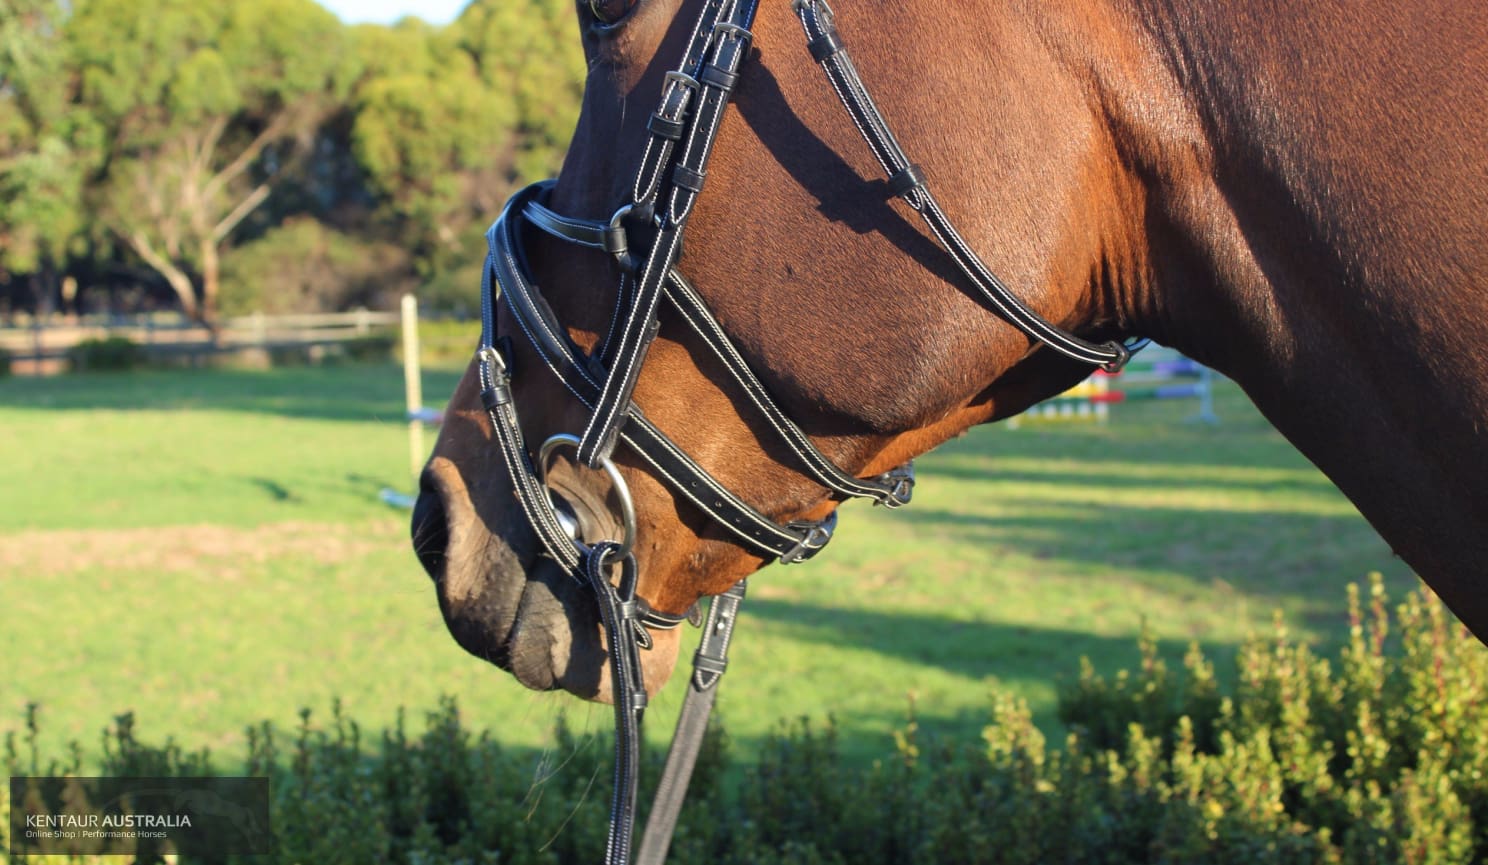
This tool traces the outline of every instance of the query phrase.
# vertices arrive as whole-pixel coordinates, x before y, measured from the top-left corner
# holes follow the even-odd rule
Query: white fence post
[[[417,480],[426,457],[424,448],[423,425],[420,415],[423,406],[419,352],[418,315],[417,298],[411,294],[404,294],[401,300],[401,314],[403,358],[407,415],[409,419],[409,434],[410,464],[412,476]]]

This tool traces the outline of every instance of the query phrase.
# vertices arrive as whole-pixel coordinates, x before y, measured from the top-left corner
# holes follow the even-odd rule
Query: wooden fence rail
[[[215,341],[208,329],[183,317],[138,316],[76,321],[34,321],[26,326],[0,326],[0,348],[11,358],[11,370],[18,374],[48,374],[66,370],[70,351],[84,340],[117,337],[128,338],[152,358],[171,357],[197,361],[220,355],[302,348],[309,350],[321,349],[398,326],[400,313],[361,309],[343,313],[270,316],[259,314],[221,320]]]

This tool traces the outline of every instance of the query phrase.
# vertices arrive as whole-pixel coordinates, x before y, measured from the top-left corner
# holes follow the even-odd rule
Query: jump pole
[[[418,306],[416,296],[404,293],[401,300],[401,320],[404,376],[409,439],[410,473],[416,481],[419,476],[425,459],[422,412],[423,407],[418,326]]]
[[[1131,369],[1111,375],[1100,371],[1066,391],[1030,408],[1024,413],[1007,421],[1009,428],[1016,428],[1023,418],[1058,420],[1092,419],[1102,423],[1106,422],[1110,405],[1130,401],[1197,398],[1200,411],[1187,421],[1217,424],[1219,419],[1214,409],[1213,384],[1215,373],[1209,368],[1169,350],[1163,350],[1155,357],[1134,358]]]
[[[1213,390],[1213,372],[1208,366],[1202,366],[1199,371],[1200,381],[1200,408],[1197,414],[1190,418],[1190,421],[1214,425],[1219,423],[1219,419],[1214,409]]]

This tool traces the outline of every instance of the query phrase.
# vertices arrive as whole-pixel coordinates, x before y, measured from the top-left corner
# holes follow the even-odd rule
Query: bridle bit
[[[606,555],[612,560],[631,556],[634,550],[637,534],[637,523],[634,502],[628,484],[611,458],[606,457],[601,460],[601,469],[609,481],[619,503],[622,536],[619,541],[605,542]],[[558,495],[548,480],[548,468],[553,455],[560,447],[579,448],[579,438],[570,434],[560,433],[550,437],[541,446],[537,463],[538,479],[542,486],[548,489],[550,495]],[[591,552],[592,547],[586,544],[576,535],[573,541],[583,556]]]

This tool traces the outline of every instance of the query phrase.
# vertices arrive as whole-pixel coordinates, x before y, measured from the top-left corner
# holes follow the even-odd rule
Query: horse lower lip
[[[532,564],[509,632],[502,648],[506,663],[499,665],[511,672],[524,686],[536,690],[552,690],[560,687],[573,650],[575,619],[584,620],[583,606],[588,600],[557,563],[543,557]]]
[[[524,686],[533,690],[552,690],[557,688],[557,674],[551,661],[551,655],[545,644],[540,651],[533,651],[531,646],[522,647],[518,645],[522,640],[520,619],[514,627],[511,637],[503,648],[502,656],[499,661],[492,659],[497,666],[508,671]]]

